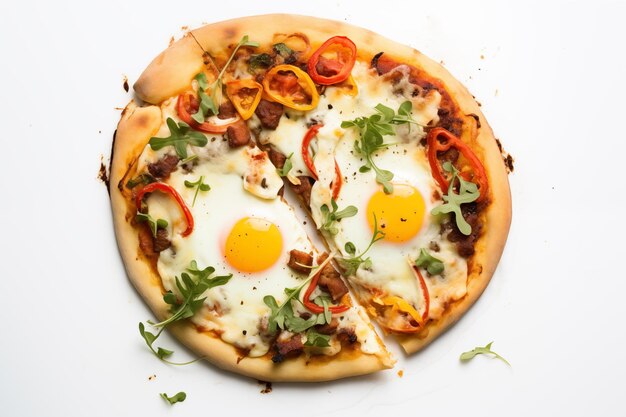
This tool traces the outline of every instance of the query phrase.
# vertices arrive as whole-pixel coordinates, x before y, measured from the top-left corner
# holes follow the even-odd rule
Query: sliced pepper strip
[[[189,208],[184,201],[182,197],[174,188],[167,184],[162,182],[155,182],[147,185],[138,191],[135,199],[137,210],[141,210],[142,201],[145,194],[153,192],[157,190],[171,195],[175,200],[177,202],[183,213],[187,224],[187,228],[181,234],[184,238],[192,233],[194,226],[194,219]]]
[[[324,312],[324,308],[316,304],[310,300],[311,295],[317,286],[321,274],[321,270],[316,274],[314,275],[304,295],[303,299],[303,303],[305,307],[315,314],[319,314]],[[330,312],[335,314],[345,312],[351,307],[347,305],[339,305],[337,306],[330,306],[329,309]]]
[[[317,134],[320,128],[323,127],[323,124],[317,124],[310,127],[303,139],[301,150],[303,159],[313,178],[317,181],[318,177],[313,161],[309,152],[309,147],[312,140]],[[338,163],[335,158],[335,178],[332,184],[333,199],[337,200],[343,183],[342,176]]]
[[[382,299],[383,304],[388,306],[392,306],[392,310],[399,310],[410,315],[418,324],[420,327],[423,323],[422,315],[419,314],[416,309],[412,306],[405,300],[400,297],[396,296],[389,296]]]
[[[252,116],[261,99],[263,88],[260,84],[252,79],[239,79],[226,83],[226,89],[227,95],[235,107],[242,119],[247,120]]]
[[[483,165],[470,147],[449,131],[441,127],[437,127],[429,131],[427,136],[428,158],[433,178],[435,179],[443,191],[446,193],[449,187],[449,183],[444,174],[443,169],[437,157],[437,152],[445,152],[451,148],[455,148],[467,159],[470,164],[474,174],[473,181],[477,182],[480,193],[477,202],[483,201],[486,197],[488,193],[488,183],[486,171]]]
[[[307,64],[307,70],[314,82],[321,85],[330,85],[342,82],[348,79],[356,61],[356,45],[348,38],[344,36],[335,36],[330,38],[319,47],[310,57]],[[347,49],[349,53],[345,61],[339,58],[341,54],[337,53],[337,59],[332,60],[324,57],[322,54],[335,45]],[[336,74],[333,75],[321,75],[318,70],[318,65],[321,61],[325,61],[324,65]]]
[[[273,67],[266,73],[263,82],[264,93],[272,100],[282,104],[287,107],[301,111],[306,111],[314,109],[317,105],[319,101],[319,94],[310,76],[299,68],[292,65],[282,64]],[[309,103],[303,102],[307,97],[306,94],[311,97]]]
[[[207,133],[220,134],[226,132],[227,128],[238,120],[238,119],[231,122],[218,125],[206,122],[199,123],[192,118],[190,111],[195,109],[194,114],[198,109],[198,104],[194,94],[188,92],[179,95],[177,102],[177,108],[178,116],[193,129]]]

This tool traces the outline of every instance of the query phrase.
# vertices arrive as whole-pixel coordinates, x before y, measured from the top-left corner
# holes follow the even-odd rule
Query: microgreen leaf
[[[395,134],[394,125],[407,124],[418,124],[411,116],[412,103],[409,101],[404,101],[400,106],[397,113],[391,108],[380,103],[374,107],[376,113],[368,117],[359,117],[350,121],[342,121],[341,128],[355,128],[359,129],[360,135],[360,141],[355,142],[354,149],[361,155],[365,156],[365,164],[359,168],[359,172],[366,172],[372,169],[376,172],[376,181],[382,185],[385,193],[389,194],[393,192],[393,186],[391,182],[394,176],[392,172],[381,169],[376,165],[373,159],[373,155],[376,151],[385,149],[395,143],[384,143],[384,136]]]
[[[468,361],[472,359],[479,354],[490,354],[506,363],[507,365],[511,366],[509,362],[497,353],[492,351],[491,348],[493,341],[489,343],[484,347],[477,347],[470,351],[465,352],[460,355],[460,361]]]
[[[149,215],[151,214],[138,212],[135,219],[139,222],[147,222],[153,236],[156,238],[158,229],[164,229],[168,226],[168,222],[163,219],[158,219],[156,220]]]
[[[338,211],[338,207],[336,201],[331,198],[332,212],[326,204],[323,204],[320,208],[322,216],[322,223],[320,229],[325,231],[332,235],[335,235],[339,232],[336,226],[336,222],[340,221],[341,219],[355,216],[358,212],[358,209],[354,206],[348,206],[342,210]]]
[[[436,258],[429,254],[426,250],[421,248],[419,257],[416,259],[415,264],[416,266],[424,268],[432,275],[436,275],[441,274],[444,270],[444,265],[442,261]]]
[[[235,47],[226,63],[219,73],[217,77],[210,85],[203,89],[201,91],[210,90],[211,96],[206,98],[208,108],[217,116],[222,97],[223,77],[228,67],[238,51],[242,47],[259,47],[259,42],[250,41],[248,35],[244,35]]]
[[[312,327],[306,331],[307,341],[303,344],[306,346],[325,347],[329,347],[330,336],[322,334],[318,332]]]
[[[178,392],[178,393],[171,397],[170,397],[165,393],[161,393],[160,396],[166,400],[171,405],[172,405],[178,402],[183,402],[186,398],[186,393],[184,392]]]
[[[203,183],[204,177],[205,176],[200,176],[200,177],[197,181],[193,182],[186,180],[184,181],[184,185],[188,188],[192,188],[196,187],[196,189],[193,200],[192,204],[192,208],[195,204],[195,202],[199,191],[209,191],[211,187],[207,184]]]
[[[195,362],[197,359],[183,363],[175,363],[164,359],[174,353],[173,351],[162,348],[154,349],[153,344],[165,328],[171,323],[191,317],[201,308],[206,297],[201,298],[205,291],[214,287],[226,284],[233,275],[210,277],[215,270],[213,267],[208,267],[203,270],[198,269],[196,261],[192,261],[187,271],[193,275],[196,279],[194,280],[190,275],[185,272],[181,273],[181,278],[176,277],[176,286],[181,294],[182,300],[179,300],[173,292],[166,292],[163,296],[164,302],[169,305],[172,316],[162,322],[156,323],[149,321],[147,322],[160,330],[156,335],[145,330],[144,323],[139,323],[139,331],[150,349],[157,357],[165,362],[176,365],[183,365]]]
[[[132,179],[127,182],[126,187],[129,189],[131,189],[138,185],[146,185],[156,181],[155,180],[150,174],[144,173]]]
[[[463,216],[461,208],[461,204],[473,202],[479,198],[480,192],[476,184],[465,180],[459,175],[459,171],[448,161],[442,165],[443,169],[452,174],[447,194],[443,196],[444,203],[432,209],[430,214],[434,215],[454,213],[455,221],[459,231],[465,235],[470,235],[472,229]],[[458,189],[458,193],[455,192],[455,186],[457,179],[459,184]]]
[[[189,125],[183,122],[177,123],[171,118],[167,118],[166,122],[170,130],[170,136],[165,138],[152,137],[149,141],[150,147],[154,150],[159,150],[166,146],[172,146],[174,147],[179,158],[183,159],[187,158],[187,145],[197,146],[201,147],[206,145],[208,141],[204,134],[192,130]]]
[[[374,231],[368,247],[358,256],[356,256],[356,246],[351,242],[347,242],[344,247],[346,251],[352,257],[345,257],[338,259],[338,261],[346,276],[350,276],[355,275],[358,269],[362,266],[366,269],[370,269],[372,264],[369,258],[363,258],[365,254],[369,251],[373,244],[385,237],[385,234],[382,230],[378,229],[378,224],[376,214],[373,212],[374,220]]]
[[[286,177],[289,173],[293,167],[293,164],[291,160],[293,153],[291,153],[286,159],[282,168],[281,169],[277,169],[278,174],[282,177]]]

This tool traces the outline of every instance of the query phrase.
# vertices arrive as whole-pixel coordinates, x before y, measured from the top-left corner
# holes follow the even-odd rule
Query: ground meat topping
[[[162,179],[168,178],[172,172],[176,171],[179,158],[175,155],[168,154],[163,157],[156,162],[148,165],[148,170],[150,174],[154,177]]]
[[[226,135],[228,139],[228,143],[230,148],[235,148],[243,146],[248,144],[251,138],[251,134],[249,129],[246,123],[242,120],[238,120],[238,121],[227,127]]]
[[[309,274],[311,270],[310,266],[312,266],[313,262],[313,257],[311,253],[308,253],[294,249],[290,251],[290,257],[288,262],[288,266],[293,270],[300,273],[305,274]]]
[[[261,99],[254,113],[259,117],[259,119],[263,128],[274,130],[276,129],[282,116],[283,112],[283,105],[279,103],[268,101],[270,100]]]

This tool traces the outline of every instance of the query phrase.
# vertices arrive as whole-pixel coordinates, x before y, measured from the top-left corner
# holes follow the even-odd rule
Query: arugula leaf
[[[366,269],[370,269],[372,264],[370,258],[363,259],[364,255],[369,251],[373,244],[385,237],[385,233],[378,228],[377,218],[375,213],[373,213],[374,219],[374,231],[368,247],[358,256],[356,256],[356,246],[351,242],[347,242],[344,247],[345,251],[352,256],[349,258],[345,257],[338,259],[338,261],[346,276],[350,276],[355,275],[360,266]]]
[[[441,274],[444,270],[444,265],[442,261],[436,258],[429,254],[426,250],[421,248],[419,257],[416,259],[415,264],[416,266],[425,268],[429,274],[433,275],[437,275]]]
[[[187,144],[201,147],[206,145],[208,141],[204,134],[195,131],[190,128],[190,126],[183,122],[177,124],[173,119],[168,117],[166,122],[170,131],[170,136],[165,138],[152,137],[149,142],[150,147],[154,150],[159,150],[166,146],[173,146],[179,158],[183,159],[187,158],[187,148],[186,150]]]
[[[170,397],[165,393],[161,393],[160,396],[169,402],[170,406],[178,402],[183,402],[186,398],[186,393],[184,392],[178,392],[178,393],[171,397]]]
[[[220,103],[221,105],[223,83],[222,79],[226,70],[240,48],[246,46],[255,48],[259,46],[259,42],[250,41],[248,35],[244,35],[235,47],[228,60],[213,83],[201,89],[199,84],[199,96],[201,91],[204,93],[207,89],[210,90],[211,97],[206,97],[207,108],[211,110],[214,114],[218,114]],[[201,122],[205,122],[203,118]]]
[[[330,335],[325,335],[318,332],[312,327],[306,331],[307,340],[304,344],[305,346],[326,347],[330,346],[329,340],[330,342]]]
[[[326,231],[332,235],[336,235],[338,232],[338,230],[335,223],[339,221],[343,218],[353,217],[358,213],[358,209],[354,206],[351,205],[340,211],[338,211],[338,206],[335,200],[331,198],[332,212],[326,204],[323,204],[320,208],[322,216],[322,224],[320,229]]]
[[[374,107],[377,113],[367,117],[359,117],[350,121],[342,121],[341,128],[349,128],[354,127],[360,130],[360,141],[355,141],[354,148],[357,153],[365,157],[365,164],[359,168],[360,173],[367,172],[373,169],[376,174],[376,181],[383,185],[384,192],[388,194],[393,193],[393,185],[391,184],[394,174],[387,170],[380,169],[375,163],[372,156],[375,152],[387,148],[396,143],[384,143],[384,136],[395,134],[394,125],[407,124],[418,124],[411,116],[412,103],[409,101],[405,101],[400,106],[397,113],[391,108],[380,103]]]
[[[506,363],[507,365],[511,366],[509,362],[497,353],[492,351],[491,348],[493,341],[489,343],[484,347],[477,347],[470,351],[465,352],[460,355],[460,361],[468,361],[472,359],[479,354],[490,354]]]
[[[432,209],[430,214],[434,215],[454,213],[455,217],[455,221],[459,231],[465,235],[470,235],[472,229],[463,216],[461,208],[461,204],[473,202],[479,198],[480,192],[476,184],[465,180],[459,175],[459,171],[448,161],[442,165],[444,170],[452,174],[447,195],[442,196],[445,203]],[[455,193],[455,185],[457,179],[459,183],[458,193]]]
[[[160,219],[156,220],[149,215],[151,214],[138,212],[135,219],[139,222],[147,222],[154,238],[156,238],[158,229],[164,229],[168,226],[168,222],[164,219]]]
[[[291,159],[293,155],[293,151],[286,159],[282,168],[281,169],[277,169],[278,174],[282,177],[286,177],[289,173],[293,167],[293,163],[292,163]]]
[[[198,83],[198,89],[199,107],[197,112],[191,115],[192,119],[199,123],[203,123],[209,114],[209,110],[213,114],[218,114],[218,108],[215,108],[213,100],[206,94],[206,90],[208,87],[208,82],[204,73],[198,73],[194,78]]]
[[[207,184],[203,183],[204,177],[205,176],[200,176],[200,177],[197,181],[193,182],[188,181],[186,180],[184,181],[184,185],[188,188],[192,188],[197,187],[194,196],[192,204],[192,208],[195,204],[195,202],[199,191],[209,191],[211,187]]]
[[[155,350],[153,346],[154,341],[158,338],[168,324],[191,317],[202,307],[206,297],[200,298],[208,289],[225,284],[230,280],[232,274],[210,278],[215,270],[213,267],[208,267],[203,270],[198,269],[195,259],[186,270],[196,278],[196,280],[192,279],[189,274],[183,272],[180,279],[176,276],[176,285],[182,297],[182,302],[171,292],[165,293],[163,297],[165,303],[171,306],[170,310],[172,314],[169,318],[159,323],[155,323],[149,320],[148,323],[160,330],[156,335],[145,330],[144,324],[140,322],[139,327],[140,334],[144,339],[150,349],[157,357],[165,362],[175,365],[184,365],[194,362],[198,359],[183,363],[179,363],[171,362],[165,359],[173,353],[173,351],[161,348]]]

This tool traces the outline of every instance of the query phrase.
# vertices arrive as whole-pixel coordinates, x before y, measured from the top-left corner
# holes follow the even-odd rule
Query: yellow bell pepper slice
[[[282,64],[271,68],[265,75],[263,82],[264,92],[270,99],[290,108],[301,111],[306,111],[314,109],[317,105],[319,101],[319,94],[312,80],[308,74],[297,67],[292,65]]]
[[[261,99],[263,88],[260,84],[252,79],[239,79],[226,83],[226,89],[227,95],[241,117],[242,119],[247,120],[252,116]]]

